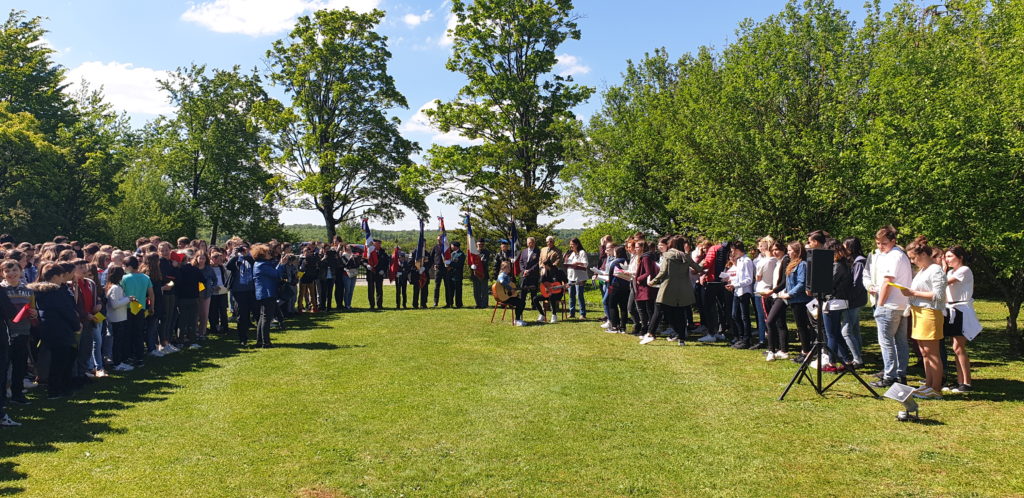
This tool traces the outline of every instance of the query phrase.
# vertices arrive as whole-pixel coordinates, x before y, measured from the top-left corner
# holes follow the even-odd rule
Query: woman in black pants
[[[680,346],[685,345],[685,328],[684,309],[696,303],[690,276],[691,269],[699,275],[705,270],[695,263],[686,249],[687,239],[679,234],[670,238],[666,245],[668,249],[663,254],[663,262],[657,274],[649,280],[650,286],[657,286],[657,295],[653,314],[646,335],[641,339],[640,344],[647,344],[654,341],[654,337],[659,321],[663,317],[678,334]]]
[[[780,241],[776,241],[770,249],[770,253],[773,258],[779,259],[779,263],[775,265],[773,277],[774,288],[762,291],[763,303],[766,313],[767,350],[765,360],[788,359],[787,346],[786,313],[787,306],[785,301],[776,296],[785,290],[786,282],[786,267],[790,264],[790,259],[785,250],[785,245]]]
[[[612,249],[606,269],[608,281],[608,305],[610,324],[607,330],[610,333],[625,333],[628,316],[627,309],[630,287],[630,282],[615,275],[616,270],[625,268],[627,255],[626,247],[618,246]]]
[[[81,327],[74,297],[65,283],[70,276],[70,270],[61,264],[53,264],[44,268],[41,281],[28,286],[36,293],[36,302],[40,311],[41,323],[40,335],[44,345],[50,350],[51,358],[48,389],[50,399],[68,396],[71,392],[71,377],[75,356],[75,334]]]

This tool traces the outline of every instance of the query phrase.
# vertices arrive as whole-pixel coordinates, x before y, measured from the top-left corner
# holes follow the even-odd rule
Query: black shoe
[[[746,341],[744,340],[740,340],[735,342],[730,346],[736,349],[748,349],[750,344]]]
[[[686,345],[685,341],[681,340],[678,341],[678,346],[686,346]]]
[[[806,357],[804,354],[799,354],[792,357],[791,356],[791,361],[798,364],[802,364],[804,361]]]
[[[884,372],[882,371],[880,371],[873,374],[871,375],[879,380],[884,379]]]
[[[901,377],[899,377],[896,382],[906,385],[907,385],[907,380],[905,376]]]
[[[880,388],[888,388],[894,384],[894,380],[884,379],[879,380],[868,384],[873,387]]]
[[[761,342],[757,342],[757,343],[749,347],[748,349],[753,350],[765,349],[765,343]]]

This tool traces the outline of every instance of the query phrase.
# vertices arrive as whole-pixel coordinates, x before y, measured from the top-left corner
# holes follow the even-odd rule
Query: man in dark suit
[[[371,310],[378,309],[383,310],[383,283],[389,269],[391,258],[382,249],[380,240],[374,239],[374,250],[377,255],[377,262],[375,266],[370,266],[368,259],[366,264],[367,272],[366,276],[367,280],[369,305]]]
[[[482,239],[476,242],[476,247],[480,257],[479,268],[475,265],[471,265],[470,273],[473,289],[475,304],[477,308],[486,308],[488,305],[489,288],[488,283],[488,270],[493,261],[493,254],[485,248],[485,241]],[[478,270],[482,276],[478,277]]]
[[[540,273],[540,252],[536,245],[536,241],[534,237],[529,237],[527,240],[527,247],[522,250],[517,256],[516,262],[518,263],[520,271],[519,275],[521,279],[521,287],[524,291],[523,297],[529,296],[531,300],[536,296],[539,283]]]
[[[462,296],[463,292],[462,285],[463,281],[466,257],[465,253],[461,251],[461,247],[460,242],[456,241],[452,243],[451,261],[446,271],[446,303],[454,302],[456,308],[463,308],[463,302]],[[446,304],[449,308],[452,304]]]
[[[500,239],[500,250],[494,254],[493,261],[491,268],[491,278],[497,281],[498,275],[500,272],[501,264],[506,261],[513,265],[515,257],[511,250],[507,239]]]
[[[434,303],[434,307],[438,307],[441,287],[443,282],[445,282],[445,275],[447,267],[450,262],[446,260],[443,247],[441,243],[442,238],[439,234],[437,238],[437,243],[430,252],[430,257],[435,273]],[[446,307],[451,307],[451,302],[448,296],[447,287],[445,292],[446,300]]]

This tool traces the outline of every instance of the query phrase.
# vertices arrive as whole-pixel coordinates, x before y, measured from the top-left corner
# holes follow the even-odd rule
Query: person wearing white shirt
[[[569,317],[574,318],[578,310],[581,318],[586,320],[586,304],[584,296],[584,285],[589,277],[587,268],[588,262],[588,256],[581,243],[578,238],[574,238],[569,241],[569,250],[565,255],[564,259],[569,287],[568,289],[569,303]]]
[[[734,263],[729,281],[724,288],[734,294],[731,312],[737,340],[731,346],[738,349],[747,349],[752,345],[751,340],[750,314],[749,305],[754,283],[755,267],[752,261],[745,253],[745,247],[742,241],[736,241],[731,244]]]
[[[760,349],[766,342],[766,324],[767,308],[765,300],[762,294],[765,290],[770,289],[774,286],[773,277],[775,267],[778,261],[771,256],[771,248],[775,242],[772,237],[766,236],[759,240],[758,245],[759,255],[753,260],[755,268],[755,278],[753,302],[757,324],[758,343],[751,347],[751,349]]]
[[[973,303],[973,294],[974,278],[972,270],[964,264],[967,252],[959,245],[948,248],[944,254],[945,263],[948,268],[946,294],[947,301],[946,306],[948,317],[944,325],[943,336],[951,338],[956,359],[957,385],[949,388],[950,392],[960,393],[971,391],[970,359],[966,347],[968,340],[965,334],[972,336],[982,329],[975,313]],[[943,386],[943,392],[948,389]]]
[[[925,384],[913,393],[915,397],[925,399],[941,399],[941,387],[943,368],[939,353],[940,343],[943,339],[944,311],[945,307],[947,282],[945,274],[932,257],[932,249],[921,235],[907,248],[907,253],[919,269],[910,286],[899,289],[901,294],[907,297],[913,318],[913,330],[910,336],[915,339],[920,349],[925,371]]]
[[[909,356],[909,350],[906,321],[902,316],[908,305],[908,299],[894,287],[887,284],[892,283],[906,287],[911,286],[912,278],[910,262],[903,250],[897,247],[895,241],[897,233],[892,225],[880,228],[876,233],[875,242],[879,253],[872,263],[869,292],[875,299],[874,315],[878,332],[878,338],[883,360],[883,368],[880,379],[871,385],[881,388],[889,387],[896,382],[905,383]]]

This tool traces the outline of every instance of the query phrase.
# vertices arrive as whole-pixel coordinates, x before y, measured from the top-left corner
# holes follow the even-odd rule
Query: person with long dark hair
[[[657,260],[661,254],[652,250],[651,244],[644,240],[639,240],[634,243],[634,247],[637,254],[636,270],[633,281],[634,297],[634,304],[637,314],[637,321],[634,325],[638,335],[642,335],[648,331],[654,311],[656,290],[649,286],[649,279],[655,276],[658,272]],[[673,334],[684,333],[686,331],[674,331]]]
[[[863,278],[867,260],[863,253],[861,241],[856,236],[844,240],[843,245],[848,253],[853,284],[848,307],[843,317],[842,336],[852,356],[852,365],[856,368],[860,368],[864,363],[862,357],[862,341],[860,329],[860,311],[868,303],[868,294]]]
[[[49,266],[40,274],[41,282],[28,285],[35,293],[41,321],[39,334],[43,344],[50,351],[50,361],[48,391],[49,399],[54,399],[70,396],[72,392],[71,380],[75,357],[75,334],[81,329],[82,325],[73,294],[67,283],[72,276],[74,266],[57,263]]]
[[[810,328],[810,319],[806,305],[811,301],[811,297],[806,293],[807,264],[805,260],[805,252],[804,245],[798,241],[793,241],[788,244],[788,255],[790,260],[785,269],[786,277],[786,283],[785,290],[778,295],[792,310],[799,337],[801,342],[801,354],[793,358],[794,362],[801,363],[810,352],[813,341],[813,337]]]
[[[786,283],[786,269],[791,261],[786,252],[786,246],[780,241],[776,241],[771,244],[770,253],[771,257],[776,260],[771,277],[771,287],[760,291],[766,311],[766,336],[767,342],[766,361],[772,361],[780,359],[789,359],[786,324],[786,315],[787,303],[782,299],[778,297],[785,289]]]
[[[573,237],[569,242],[569,249],[564,256],[564,262],[568,279],[569,313],[569,318],[575,318],[578,311],[582,320],[586,320],[585,284],[588,277],[588,256],[579,239]]]
[[[648,285],[657,288],[657,295],[654,300],[654,309],[646,333],[640,344],[649,344],[653,339],[662,316],[676,332],[680,346],[685,345],[686,329],[683,312],[686,306],[691,306],[696,302],[690,276],[690,270],[702,274],[705,270],[691,259],[690,255],[686,250],[687,238],[676,234],[661,247],[665,247],[661,265],[656,275],[649,278]]]
[[[848,254],[844,246],[838,240],[829,238],[826,242],[824,248],[833,251],[834,258],[833,267],[832,289],[828,301],[822,304],[823,327],[826,333],[826,343],[829,350],[836,355],[819,367],[828,372],[845,371],[845,365],[853,361],[853,355],[842,335],[846,311],[849,307],[850,299],[853,289],[853,278],[848,265]]]
[[[948,317],[944,326],[944,336],[951,339],[956,360],[956,368],[957,384],[947,389],[951,392],[959,393],[972,391],[971,383],[970,360],[967,350],[967,339],[965,335],[965,328],[980,331],[981,327],[974,310],[973,292],[974,288],[974,278],[972,270],[965,265],[967,254],[963,247],[955,245],[945,250],[944,257],[947,268],[946,306]],[[942,387],[945,392],[947,387]]]
[[[628,255],[625,246],[608,246],[608,262],[605,268],[605,275],[608,282],[607,292],[608,298],[609,322],[608,333],[625,333],[628,318],[627,305],[629,294],[629,281],[620,276],[616,276],[616,272],[625,269]]]

